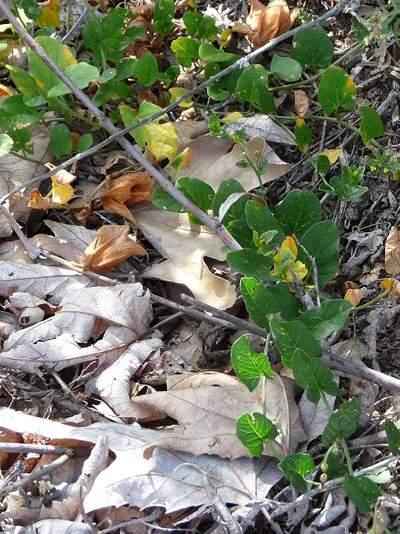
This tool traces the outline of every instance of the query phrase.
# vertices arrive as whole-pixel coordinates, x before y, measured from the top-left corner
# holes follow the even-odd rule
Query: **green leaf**
[[[227,228],[230,233],[243,248],[251,249],[254,245],[253,238],[253,233],[248,226],[245,219],[241,219],[235,220],[228,224]]]
[[[336,331],[340,330],[346,323],[349,313],[353,306],[350,302],[342,299],[330,299],[325,301],[318,307],[306,311],[298,318],[309,327],[315,337],[320,340],[324,339]]]
[[[245,334],[236,340],[232,346],[231,351],[231,360],[233,369],[236,375],[242,383],[246,385],[251,392],[257,387],[260,377],[273,378],[273,372],[267,356],[263,353],[256,353],[251,346],[251,335]]]
[[[178,212],[184,212],[185,210],[181,204],[165,190],[159,186],[154,189],[153,194],[152,201],[153,205],[159,208],[167,211]]]
[[[284,474],[286,479],[289,481],[296,490],[302,493],[307,492],[307,482],[304,478],[316,469],[313,458],[308,453],[296,453],[287,456],[279,462],[278,466]]]
[[[227,260],[230,267],[236,272],[243,274],[243,275],[257,278],[261,280],[268,280],[272,279],[270,272],[273,261],[271,257],[268,257],[258,253],[255,249],[245,248],[244,249],[227,253]]]
[[[361,413],[361,407],[359,399],[355,398],[350,400],[343,402],[339,408],[332,413],[322,435],[322,440],[325,445],[329,445],[333,443],[337,440],[346,439],[350,437],[357,429]]]
[[[99,71],[96,67],[84,62],[77,63],[79,64],[69,66],[65,70],[65,74],[81,89],[86,88],[89,84],[91,82],[97,81],[100,75]],[[71,91],[62,81],[49,90],[47,97],[50,98],[62,96],[71,93]]]
[[[347,473],[347,468],[340,455],[336,446],[334,446],[329,449],[327,454],[324,460],[321,464],[321,471],[326,474],[329,480],[340,477]]]
[[[132,76],[136,78],[139,83],[140,84],[146,87],[153,85],[157,81],[159,74],[158,66],[156,58],[150,51],[139,58],[135,63],[132,70]]]
[[[352,18],[352,28],[356,36],[357,42],[361,43],[364,42],[368,41],[368,37],[370,36],[370,30],[363,24],[361,20],[358,20],[354,15]]]
[[[169,34],[173,29],[173,20],[175,13],[175,4],[174,0],[156,0],[154,11],[154,27],[157,32],[165,36]]]
[[[348,496],[354,503],[359,511],[364,514],[371,512],[375,505],[378,498],[381,494],[380,487],[366,477],[359,477],[357,478],[349,476],[345,480],[343,484],[343,488]]]
[[[211,209],[213,199],[215,194],[213,188],[208,184],[200,179],[188,177],[182,177],[178,179],[176,184],[177,188],[183,192],[187,198],[188,198],[197,206],[202,210],[206,212]],[[201,224],[200,222],[197,224]]]
[[[323,28],[316,28],[299,31],[293,39],[293,44],[292,57],[298,61],[303,67],[319,67],[326,68],[332,63],[333,55],[333,45],[327,34]]]
[[[313,335],[311,331],[305,324],[298,320],[286,322],[281,322],[274,318],[270,323],[271,331],[278,349],[281,355],[281,359],[285,366],[291,368],[293,358],[297,355],[304,357],[316,357],[320,356],[322,351],[320,343]]]
[[[278,431],[275,425],[267,418],[262,414],[257,412],[252,414],[248,413],[242,414],[237,421],[236,430],[237,436],[254,457],[261,457],[265,441],[274,439],[278,436]]]
[[[262,205],[255,201],[248,201],[245,210],[247,223],[249,227],[260,235],[267,231],[276,230],[277,233],[271,245],[276,245],[280,243],[284,237],[284,233],[279,223],[272,213],[267,207]]]
[[[330,66],[322,75],[318,91],[318,100],[322,108],[327,115],[331,115],[341,108],[347,111],[353,111],[355,105],[356,87],[351,77],[341,68],[337,66]]]
[[[6,134],[0,134],[0,157],[1,157],[7,154],[12,150],[14,143],[13,139],[8,135]]]
[[[283,318],[289,320],[297,316],[299,312],[299,302],[289,290],[286,285],[264,286],[255,278],[245,277],[241,279],[240,285],[241,293],[245,302],[246,308],[252,321],[262,328],[269,329],[270,314],[280,313]]]
[[[62,123],[60,123],[53,126],[50,131],[50,142],[51,148],[55,156],[58,158],[68,155],[72,152],[72,140],[70,132],[67,126]]]
[[[294,130],[294,134],[299,148],[303,153],[307,153],[312,141],[312,128],[301,118],[297,118]]]
[[[301,64],[297,61],[289,57],[284,56],[280,56],[275,54],[272,59],[270,69],[271,73],[275,75],[279,79],[289,82],[294,82],[300,79],[302,74],[303,69]]]
[[[88,133],[81,136],[77,144],[77,152],[80,153],[84,152],[90,148],[92,146],[93,142],[93,136]]]
[[[321,185],[320,190],[324,191],[344,201],[354,201],[359,199],[364,193],[368,191],[368,188],[360,185],[362,179],[364,174],[364,168],[360,167],[353,168],[355,167],[344,166],[342,169],[342,174],[339,176],[333,176],[328,185],[325,183]]]
[[[312,162],[318,173],[324,176],[327,174],[330,169],[331,164],[328,157],[324,154],[320,154],[318,155],[312,159]]]
[[[275,109],[274,101],[271,93],[268,88],[268,72],[261,64],[256,64],[245,68],[238,79],[235,92],[236,92],[239,102],[246,102],[255,106],[263,112],[266,113],[273,112]]]
[[[183,16],[183,21],[186,27],[187,31],[190,36],[195,37],[201,39],[205,39],[209,41],[213,41],[216,37],[218,33],[218,29],[213,18],[209,16],[200,14],[200,13],[192,11],[187,11]]]
[[[385,134],[384,125],[380,116],[372,107],[366,106],[361,106],[359,108],[362,118],[360,124],[360,133],[363,141],[365,145],[370,145],[372,140],[382,136]]]
[[[323,221],[315,224],[302,236],[301,243],[315,260],[318,272],[319,283],[322,288],[330,281],[337,272],[339,260],[339,233],[335,224],[330,221]],[[307,257],[301,249],[299,253],[300,260],[305,263],[310,272],[312,271],[312,265]]]
[[[69,67],[78,64],[72,51],[68,46],[64,45],[59,41],[50,37],[41,36],[36,38],[36,42],[40,45],[51,59],[64,71]],[[29,74],[35,79],[41,92],[45,95],[54,87],[60,84],[58,76],[52,72],[36,54],[32,50],[28,49]]]
[[[182,66],[186,67],[190,67],[194,61],[196,61],[199,57],[199,50],[200,42],[194,39],[186,37],[180,37],[171,42],[171,50],[175,55],[177,60]]]
[[[231,195],[246,193],[240,182],[234,179],[229,179],[221,182],[216,193],[215,194],[212,205],[213,214],[215,217],[219,217],[221,207]],[[243,217],[245,207],[247,200],[247,196],[243,196],[230,207],[224,216],[221,222],[228,224],[232,221]],[[239,201],[240,205],[238,206]]]
[[[278,204],[275,210],[275,216],[286,235],[295,234],[300,237],[313,225],[321,220],[321,206],[317,196],[312,191],[293,190],[287,194],[285,198]]]
[[[389,448],[393,455],[398,455],[400,452],[400,431],[395,424],[391,420],[387,419],[384,424],[385,431],[388,439]]]
[[[236,54],[228,53],[221,49],[219,49],[208,43],[202,43],[199,48],[199,58],[207,63],[212,63],[231,62],[239,57]]]
[[[306,391],[308,399],[312,402],[318,403],[321,397],[321,393],[326,393],[332,395],[340,395],[341,392],[334,380],[333,374],[327,366],[318,358],[309,358],[298,352],[292,357],[291,365],[296,383]]]
[[[41,96],[39,86],[34,78],[27,72],[17,67],[11,65],[7,65],[7,68],[10,74],[11,79],[20,92],[24,95],[25,100],[30,100],[36,98],[42,98],[43,102],[46,102]]]

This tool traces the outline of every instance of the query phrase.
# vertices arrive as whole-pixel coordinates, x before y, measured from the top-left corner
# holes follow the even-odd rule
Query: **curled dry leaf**
[[[151,200],[154,181],[148,172],[136,172],[134,173],[127,173],[112,181],[110,189],[101,198],[104,209],[110,213],[114,213],[123,217],[132,222],[136,222],[129,208],[140,202]]]
[[[232,459],[249,455],[248,450],[236,436],[236,422],[240,415],[246,412],[262,412],[262,386],[258,387],[252,392],[235,378],[221,373],[206,372],[199,374],[190,374],[172,375],[167,378],[168,391],[135,397],[131,402],[139,408],[138,414],[146,407],[150,412],[161,412],[177,421],[178,425],[159,432],[159,438],[146,453],[151,455],[155,447],[160,447],[181,450],[195,454],[213,454]],[[282,454],[294,452],[299,442],[305,438],[294,396],[295,392],[292,380],[275,375],[273,379],[267,381],[267,416],[278,426],[279,434],[275,446],[280,446]],[[264,446],[264,454],[274,456],[272,449],[268,443]],[[151,414],[152,419],[157,418]]]
[[[297,13],[294,11],[290,14],[286,0],[271,0],[266,6],[258,0],[250,0],[250,12],[246,20],[247,25],[250,27],[253,33],[249,37],[250,42],[256,47],[260,47],[275,37],[289,30],[294,23]]]
[[[219,309],[225,309],[231,307],[236,299],[236,292],[234,286],[226,280],[211,273],[204,260],[205,256],[224,261],[226,257],[226,253],[224,245],[220,239],[205,227],[191,223],[187,215],[175,213],[149,208],[134,211],[138,227],[145,236],[159,252],[167,259],[163,263],[154,264],[144,272],[144,276],[186,285],[195,297]]]
[[[225,460],[216,456],[195,456],[187,453],[158,449],[150,460],[144,457],[144,450],[158,439],[158,431],[141,428],[138,424],[126,425],[115,423],[98,423],[85,427],[77,427],[32,416],[3,407],[0,411],[0,418],[3,427],[19,433],[30,432],[52,439],[74,439],[96,443],[101,436],[108,436],[109,448],[115,453],[116,459],[97,476],[83,503],[84,510],[88,513],[99,509],[129,505],[142,509],[151,506],[164,507],[167,513],[203,505],[213,505],[216,496],[210,491],[210,483],[218,492],[218,497],[225,503],[243,505],[265,498],[272,486],[280,480],[282,475],[274,460],[262,458],[256,461],[250,458],[242,458],[232,461]]]
[[[89,245],[84,252],[81,260],[77,265],[85,270],[89,270],[99,273],[107,272],[124,261],[131,256],[138,255],[147,255],[146,250],[138,243],[129,237],[129,225],[104,225],[97,231],[97,236]]]
[[[302,118],[308,113],[310,104],[309,99],[305,91],[301,90],[295,90],[294,93],[295,100],[294,103],[295,111],[297,116]]]
[[[395,275],[400,274],[400,235],[399,231],[396,227],[392,227],[386,240],[385,245],[385,269],[388,274]]]
[[[348,288],[346,292],[344,298],[346,300],[352,304],[353,306],[357,306],[366,295],[366,293],[364,289],[360,288]]]

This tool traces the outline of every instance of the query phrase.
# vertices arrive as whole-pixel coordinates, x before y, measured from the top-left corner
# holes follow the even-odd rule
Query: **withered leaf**
[[[295,110],[297,116],[302,118],[308,113],[309,107],[309,99],[305,91],[301,90],[295,90],[294,93],[295,100],[294,104]]]
[[[121,263],[131,256],[136,255],[147,255],[146,250],[138,243],[129,237],[129,225],[105,225],[98,230],[97,236],[89,245],[86,249],[83,255],[80,266],[85,270],[89,270],[100,273],[107,272],[117,265]]]
[[[129,208],[138,203],[144,201],[151,199],[153,186],[154,181],[148,172],[131,172],[123,175],[111,182],[111,187],[101,198],[105,210],[111,213],[117,214],[132,222],[136,222]]]
[[[392,227],[386,240],[385,247],[385,269],[388,274],[395,275],[400,274],[400,235],[399,231],[396,227]]]
[[[290,13],[286,0],[273,0],[266,6],[258,0],[250,0],[250,12],[246,20],[246,22],[253,32],[249,37],[250,42],[256,47],[260,47],[277,36],[289,30],[293,24],[297,13],[294,12]]]

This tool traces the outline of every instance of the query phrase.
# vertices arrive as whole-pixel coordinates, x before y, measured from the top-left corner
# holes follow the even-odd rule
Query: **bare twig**
[[[59,171],[66,168],[79,161],[96,153],[101,149],[115,141],[121,136],[155,120],[172,111],[182,102],[193,96],[230,73],[255,59],[260,55],[272,49],[281,42],[295,35],[298,31],[315,27],[324,23],[344,10],[351,2],[351,0],[344,0],[319,17],[311,21],[282,34],[273,39],[263,46],[255,50],[200,84],[178,99],[158,112],[138,122],[134,125],[127,127],[116,132],[103,141],[85,151],[70,158],[59,165],[52,170],[47,172],[24,183],[23,185],[17,186],[0,198],[0,204],[4,203],[7,199],[20,190],[25,187],[50,177]]]
[[[59,456],[66,454],[72,457],[74,453],[71,448],[49,445],[34,444],[18,443],[12,443],[0,442],[0,453],[18,453],[25,454],[32,453],[43,454],[47,454]]]
[[[40,251],[30,243],[28,239],[22,231],[18,223],[14,217],[6,207],[0,204],[0,212],[7,218],[9,222],[11,227],[21,242],[23,246],[32,260],[35,260],[40,255]]]

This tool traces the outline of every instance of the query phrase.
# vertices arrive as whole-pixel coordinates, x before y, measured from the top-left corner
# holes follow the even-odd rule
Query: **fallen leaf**
[[[400,281],[395,279],[389,278],[384,278],[380,285],[381,290],[382,289],[387,290],[391,293],[390,294],[397,298],[400,298]]]
[[[245,135],[250,139],[257,138],[265,139],[266,141],[289,145],[296,145],[296,139],[290,131],[275,123],[268,115],[262,114],[256,114],[249,117],[242,117],[228,124],[226,128],[229,133],[233,133],[240,130],[244,131]]]
[[[344,298],[344,300],[346,300],[352,304],[353,306],[357,306],[366,295],[364,289],[356,288],[349,288],[346,292]]]
[[[236,165],[243,157],[241,149],[227,140],[215,138],[206,134],[194,140],[189,146],[192,152],[190,164],[186,167],[179,170],[177,177],[184,176],[194,176],[205,181],[215,189],[228,177],[239,181],[245,190],[249,191],[260,185],[258,178],[251,168],[242,168]],[[254,164],[264,159],[268,163],[264,172],[261,176],[263,183],[275,180],[289,171],[290,165],[281,160],[273,150],[266,143],[263,139],[255,138],[243,144],[247,155]],[[167,171],[175,177],[175,170],[168,166]]]
[[[250,42],[257,48],[261,46],[277,36],[289,30],[292,26],[295,20],[295,13],[290,14],[288,6],[285,0],[271,0],[268,5],[265,5],[258,0],[250,0],[250,12],[246,20],[246,22],[253,32],[249,37]]]
[[[0,98],[13,95],[14,93],[13,89],[5,85],[1,84],[0,85]]]
[[[204,260],[205,256],[224,261],[226,257],[226,253],[224,245],[220,239],[205,227],[191,223],[187,215],[158,210],[151,208],[134,211],[138,228],[166,260],[162,263],[154,264],[143,273],[143,276],[186,285],[195,297],[219,309],[225,309],[231,307],[236,299],[236,292],[234,286],[226,280],[211,273]]]
[[[44,222],[48,228],[52,231],[55,237],[61,241],[65,241],[70,245],[81,252],[83,252],[87,247],[96,237],[96,230],[91,230],[81,225],[72,225],[50,220],[44,220]]]
[[[60,16],[61,4],[60,0],[49,0],[41,3],[41,11],[37,21],[40,27],[46,27],[59,28],[61,24]]]
[[[99,273],[103,273],[107,272],[127,259],[131,256],[143,255],[147,255],[146,250],[138,243],[129,237],[129,225],[104,225],[98,230],[96,238],[92,241],[84,252],[81,261],[77,264],[84,270],[93,271]]]
[[[127,173],[112,181],[110,188],[101,198],[104,209],[109,212],[117,214],[129,220],[134,223],[135,220],[129,208],[142,201],[151,200],[154,181],[148,172],[137,172],[133,173]]]
[[[310,442],[321,435],[330,417],[331,413],[334,408],[336,397],[331,395],[326,394],[326,400],[332,410],[328,411],[325,401],[321,399],[318,403],[310,402],[305,391],[302,395],[298,406],[299,408],[300,419],[305,432],[306,433],[308,442]],[[336,385],[340,381],[335,377]]]
[[[82,289],[90,285],[93,285],[93,281],[80,273],[71,270],[58,267],[35,264],[30,264],[8,261],[0,261],[0,295],[6,297],[17,291],[27,292],[40,298],[44,298],[48,296],[47,300],[56,305],[59,304],[66,292],[75,289]]]
[[[85,427],[77,427],[32,416],[3,407],[0,411],[0,419],[4,428],[20,433],[31,432],[47,438],[63,440],[73,439],[96,443],[101,436],[107,436],[110,450],[116,454],[116,459],[98,475],[83,502],[83,506],[86,513],[101,509],[129,505],[139,508],[162,507],[169,513],[187,508],[213,504],[216,496],[210,490],[210,483],[218,493],[218,498],[229,504],[245,505],[265,498],[269,491],[282,477],[275,460],[263,458],[259,460],[248,458],[242,458],[232,461],[209,455],[195,456],[187,453],[160,449],[156,451],[151,459],[144,458],[144,450],[158,439],[158,431],[141,428],[138,424],[126,425],[115,423],[98,423]]]
[[[392,227],[386,240],[385,245],[385,269],[388,274],[395,275],[400,274],[400,235],[399,231],[396,227]]]
[[[328,159],[331,165],[332,165],[337,162],[337,161],[343,154],[343,149],[341,148],[337,148],[335,149],[327,149],[320,153],[320,155],[326,156]]]
[[[310,104],[309,99],[306,92],[302,90],[294,90],[294,95],[295,99],[294,104],[296,115],[301,118],[303,118],[308,113]]]
[[[20,369],[30,373],[38,373],[43,368],[49,370],[58,370],[85,362],[96,361],[100,364],[105,357],[109,364],[119,356],[148,329],[152,318],[152,311],[149,292],[144,290],[140,283],[121,284],[110,287],[98,287],[86,288],[75,291],[69,290],[61,300],[58,311],[51,317],[39,323],[13,333],[4,343],[4,350],[0,354],[0,365],[11,368]]]

